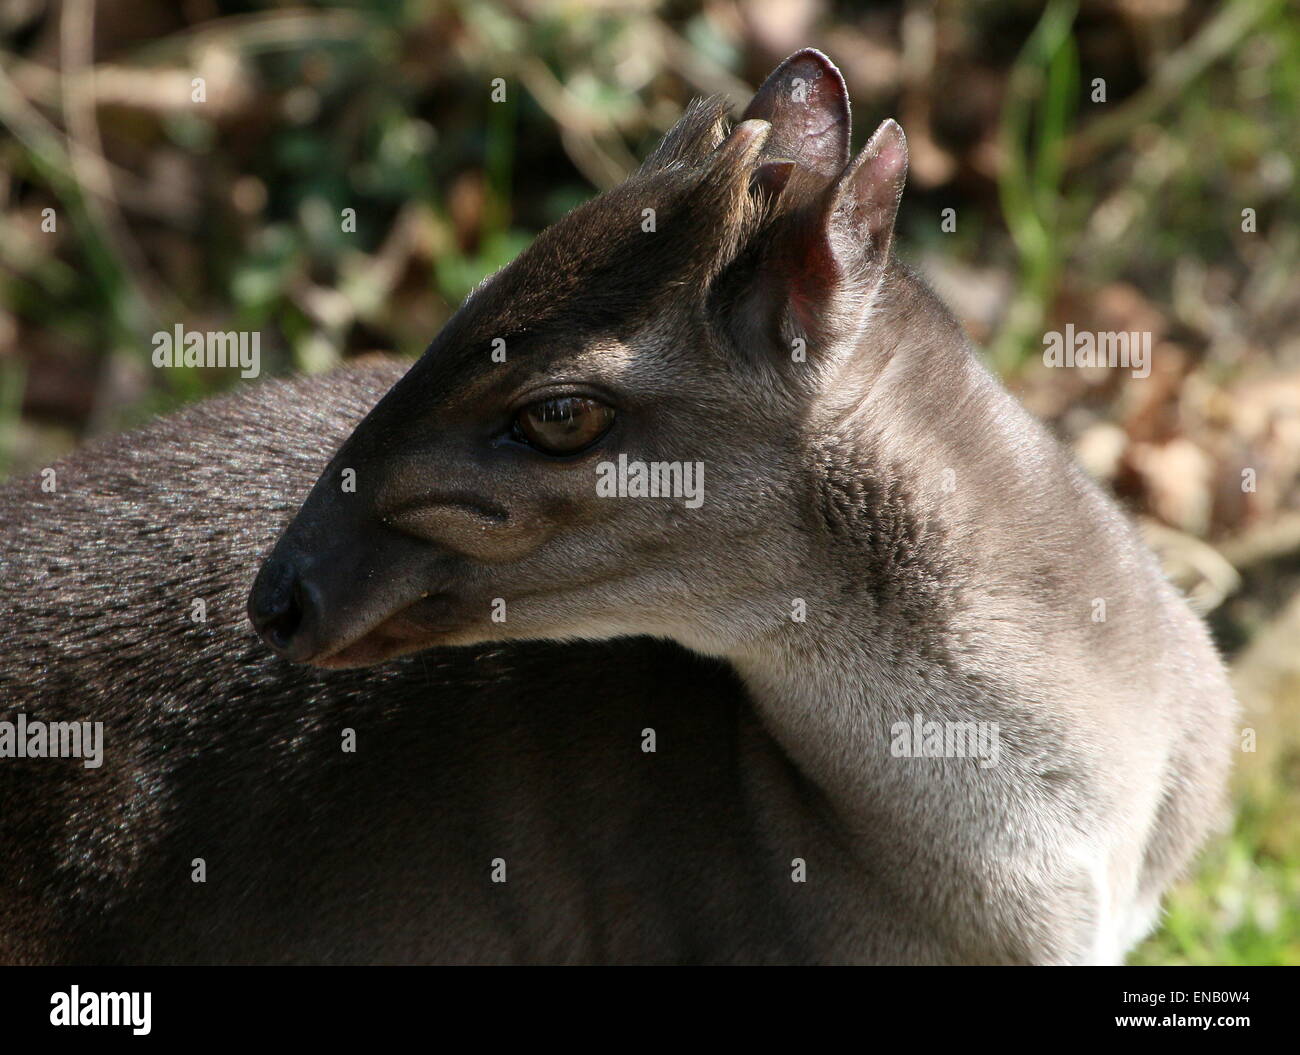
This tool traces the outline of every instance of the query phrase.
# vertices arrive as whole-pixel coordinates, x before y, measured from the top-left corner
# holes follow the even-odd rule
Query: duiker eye
[[[579,452],[597,441],[612,425],[615,415],[613,409],[593,399],[576,396],[565,396],[546,399],[529,405],[520,410],[514,419],[513,430],[516,438],[545,453],[553,455],[565,455]]]

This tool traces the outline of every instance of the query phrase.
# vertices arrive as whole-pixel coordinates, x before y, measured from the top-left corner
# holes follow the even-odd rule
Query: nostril
[[[255,629],[271,646],[279,651],[288,650],[302,626],[306,610],[303,583],[290,564],[282,564],[264,569],[264,576],[255,586],[250,600],[249,613]]]
[[[263,631],[269,643],[277,649],[287,648],[301,625],[304,611],[301,583],[296,579],[288,593],[287,603],[277,612],[270,614],[265,623]]]

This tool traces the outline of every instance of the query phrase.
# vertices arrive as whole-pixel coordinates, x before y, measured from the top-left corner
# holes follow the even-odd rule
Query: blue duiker
[[[19,483],[0,501],[0,528],[18,561],[4,573],[17,602],[0,671],[7,706],[111,720],[100,775],[26,765],[24,784],[0,772],[6,845],[30,845],[34,870],[7,848],[1,886],[11,956],[106,959],[1099,963],[1117,961],[1157,920],[1161,895],[1220,819],[1235,707],[1210,639],[1118,510],[989,375],[942,304],[891,252],[908,157],[902,129],[886,120],[850,160],[848,102],[840,75],[820,52],[804,50],[774,71],[733,128],[721,101],[696,102],[631,179],[566,216],[473,293],[413,367],[349,434],[383,371],[254,390],[69,462],[58,501]],[[258,571],[247,606],[262,647],[236,623],[230,604],[290,498],[347,435]],[[208,623],[186,623],[190,595],[208,597]]]

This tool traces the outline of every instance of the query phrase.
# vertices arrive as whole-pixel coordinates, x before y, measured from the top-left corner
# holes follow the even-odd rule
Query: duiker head
[[[263,566],[251,592],[250,617],[267,642],[288,658],[327,667],[363,665],[431,646],[499,639],[659,635],[721,655],[788,613],[787,602],[763,605],[796,578],[806,550],[809,410],[855,350],[889,261],[894,219],[906,171],[906,146],[899,126],[885,121],[859,157],[849,162],[849,111],[843,81],[824,55],[809,49],[789,58],[769,77],[733,129],[719,101],[696,102],[635,175],[548,228],[514,262],[481,285],[339,451]]]

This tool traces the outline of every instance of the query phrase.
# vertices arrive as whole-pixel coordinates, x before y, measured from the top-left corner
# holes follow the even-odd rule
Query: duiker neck
[[[797,581],[774,584],[771,619],[729,655],[771,731],[808,773],[851,809],[913,769],[892,764],[891,732],[899,722],[997,720],[1005,698],[1036,694],[1033,673],[1008,668],[1027,665],[1017,652],[1034,605],[1023,568],[1039,566],[1033,538],[1053,535],[1076,507],[1072,468],[1042,431],[974,359],[958,326],[927,288],[900,269],[888,275],[856,354],[822,397],[809,425],[804,564]]]

